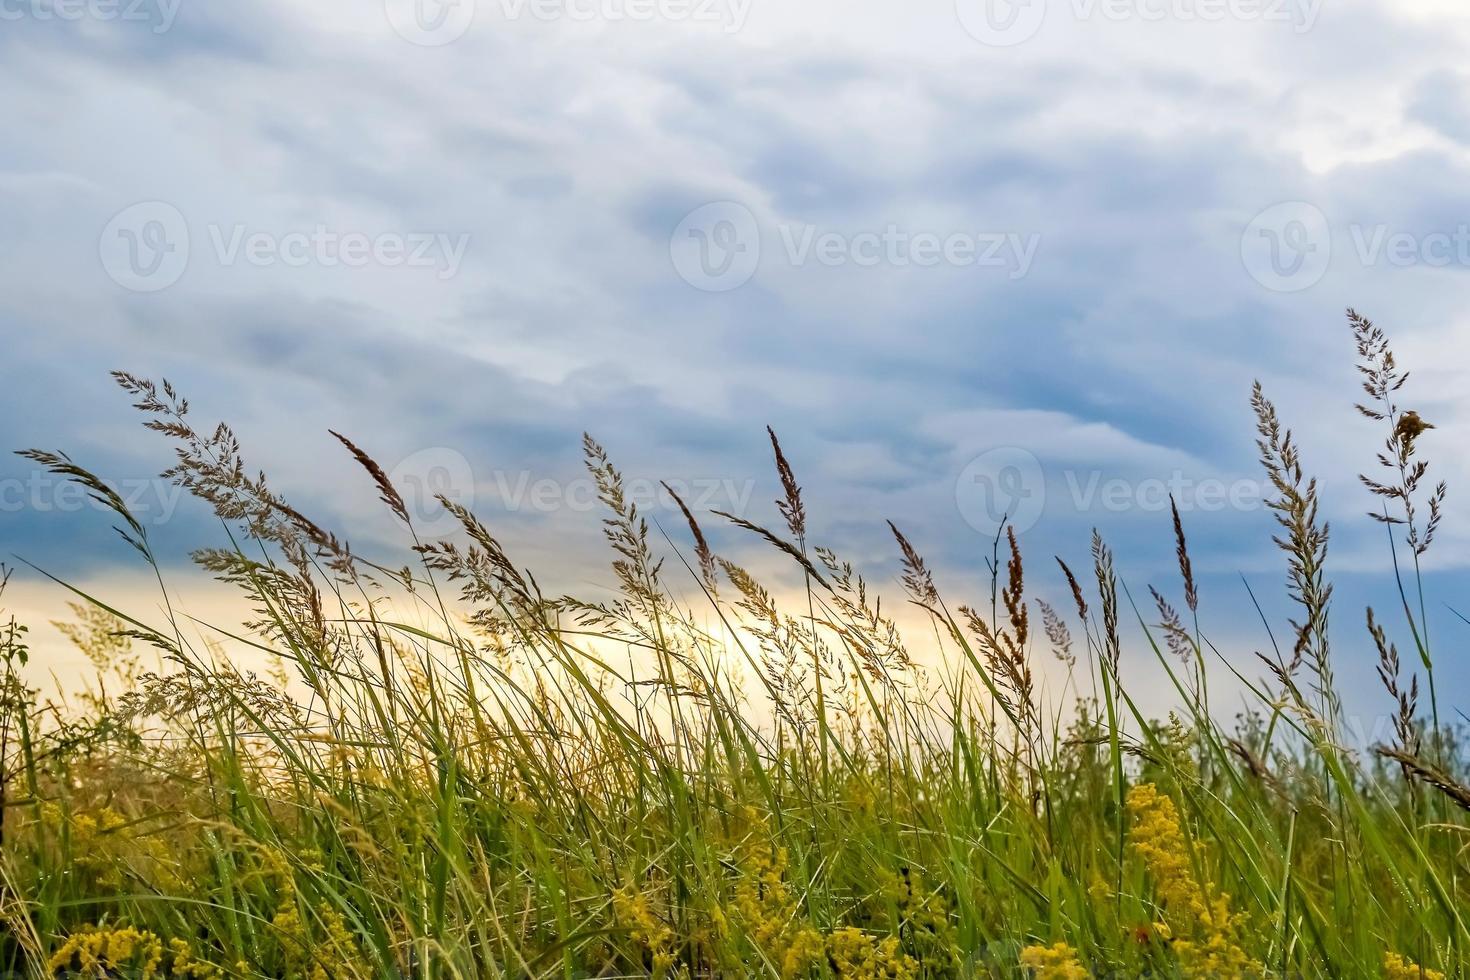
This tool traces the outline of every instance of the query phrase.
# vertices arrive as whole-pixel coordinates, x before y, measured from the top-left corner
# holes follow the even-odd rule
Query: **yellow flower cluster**
[[[1229,912],[1229,898],[1208,881],[1197,881],[1191,869],[1187,845],[1173,800],[1149,783],[1132,787],[1127,798],[1127,808],[1133,820],[1129,845],[1153,879],[1165,920],[1155,926],[1160,935],[1175,937],[1173,947],[1183,978],[1238,977],[1261,976],[1264,968],[1239,946],[1242,917]]]
[[[125,825],[128,820],[115,810],[105,807],[93,813],[64,810],[53,801],[41,804],[40,815],[42,823],[59,835],[64,834],[68,839],[73,863],[77,870],[90,875],[100,886],[114,888],[121,885],[122,879],[116,863],[112,858],[107,837]]]
[[[807,976],[820,964],[825,963],[839,980],[917,980],[921,964],[903,949],[897,936],[880,937],[849,925],[824,934],[801,919],[799,906],[786,881],[787,851],[779,848],[747,855],[741,866],[746,871],[737,884],[731,910],[749,938],[788,980]],[[942,899],[909,886],[907,879],[890,876],[883,892],[899,905],[901,918],[909,922],[915,934],[948,936],[949,923]]]
[[[1385,980],[1445,980],[1445,974],[1439,971],[1422,967],[1395,952],[1386,951],[1384,955],[1384,974]]]
[[[300,914],[295,881],[284,856],[267,849],[262,858],[268,872],[278,878],[281,897],[271,925],[285,958],[288,975],[305,977],[309,980],[328,980],[332,978],[364,978],[372,976],[373,972],[364,960],[343,916],[325,901],[314,909],[323,934],[319,940]]]
[[[901,950],[898,939],[892,936],[879,940],[855,928],[845,927],[832,932],[826,939],[825,951],[836,975],[844,980],[913,980],[919,976],[917,962]]]
[[[144,980],[156,978],[174,978],[178,980],[217,980],[221,975],[218,967],[196,958],[187,940],[175,939],[165,942],[152,932],[129,927],[107,930],[91,930],[73,934],[54,952],[48,962],[48,972],[76,972],[90,976],[101,976],[125,971]]]
[[[961,968],[960,946],[946,901],[940,894],[925,887],[916,873],[905,868],[901,874],[880,873],[881,895],[897,905],[898,917],[894,931],[902,930],[910,938],[913,951],[928,973],[944,973]]]
[[[632,938],[646,949],[651,958],[654,977],[667,976],[675,963],[676,938],[673,931],[653,910],[646,895],[626,886],[613,893],[613,904],[615,919],[628,931]]]
[[[788,855],[786,849],[759,846],[748,849],[741,864],[743,872],[736,883],[731,909],[738,924],[752,943],[789,978],[805,976],[824,955],[825,944],[817,931],[800,919],[798,905],[785,879],[788,865]]]
[[[156,835],[120,832],[130,824],[129,818],[111,807],[102,807],[95,810],[65,809],[53,801],[41,803],[39,810],[40,825],[59,838],[64,837],[68,843],[73,867],[103,888],[119,888],[123,882],[122,868],[126,867],[135,875],[147,878],[154,887],[165,892],[177,892],[184,883],[179,872],[180,855]]]
[[[694,955],[709,955],[720,970],[735,975],[750,972],[756,963],[764,973],[768,964],[786,980],[800,980],[823,972],[840,980],[918,980],[922,964],[905,950],[897,935],[879,935],[849,925],[826,933],[808,922],[788,879],[789,857],[787,850],[772,846],[758,833],[736,845],[732,863],[738,871],[725,907],[706,910],[705,921],[689,937]],[[642,949],[654,977],[688,977],[691,966],[679,963],[681,940],[657,901],[656,892],[632,887],[617,888],[612,897],[614,919]],[[883,895],[896,903],[910,933],[952,941],[952,929],[942,900],[893,875]]]
[[[1019,965],[1030,971],[1035,980],[1088,980],[1090,975],[1079,959],[1076,952],[1066,942],[1058,941],[1049,946],[1031,945],[1022,950],[1019,959]]]
[[[322,925],[323,939],[317,940],[302,918],[293,901],[288,899],[278,909],[272,920],[272,928],[281,944],[291,976],[303,976],[311,980],[328,980],[332,978],[367,978],[373,973],[362,959],[344,918],[330,905],[323,903],[316,908],[316,914]]]

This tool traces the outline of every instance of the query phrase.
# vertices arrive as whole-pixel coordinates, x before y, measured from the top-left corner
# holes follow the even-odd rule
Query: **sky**
[[[0,446],[60,449],[120,487],[200,608],[219,603],[219,589],[184,571],[191,548],[221,543],[219,523],[156,476],[171,456],[107,377],[113,368],[174,382],[202,424],[230,421],[246,456],[290,500],[370,553],[406,543],[328,429],[346,433],[394,475],[429,536],[450,532],[431,496],[442,490],[479,512],[524,563],[592,597],[613,584],[580,454],[583,431],[605,445],[658,526],[682,544],[682,524],[656,481],[667,480],[697,507],[778,523],[766,425],[775,428],[806,490],[814,543],[831,545],[898,603],[897,560],[884,520],[901,525],[958,600],[978,598],[999,516],[1015,523],[1036,593],[1062,600],[1051,554],[1085,567],[1090,529],[1104,533],[1134,596],[1156,584],[1179,603],[1167,494],[1179,501],[1201,579],[1204,627],[1243,670],[1270,641],[1241,580],[1254,588],[1278,637],[1290,612],[1255,450],[1249,387],[1258,378],[1300,440],[1333,528],[1334,628],[1349,705],[1383,712],[1362,625],[1364,605],[1397,606],[1384,535],[1356,474],[1371,470],[1384,433],[1358,414],[1348,305],[1376,318],[1413,374],[1402,400],[1436,425],[1419,444],[1451,495],[1425,574],[1444,691],[1465,685],[1466,565],[1470,348],[1464,300],[1470,262],[1470,9],[1459,3],[1361,0],[804,0],[377,0],[234,4],[200,0],[0,0],[0,385]],[[0,464],[0,556],[18,569],[5,601],[33,620],[42,647],[66,595],[22,562],[156,610],[136,560],[101,514],[31,464],[8,454]],[[721,552],[796,582],[757,542],[706,517]],[[47,646],[63,681],[77,661]]]

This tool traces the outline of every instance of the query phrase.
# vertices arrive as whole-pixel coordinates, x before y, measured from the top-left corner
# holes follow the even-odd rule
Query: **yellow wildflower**
[[[1088,980],[1090,975],[1079,959],[1076,952],[1066,942],[1058,941],[1049,946],[1031,945],[1022,950],[1018,963],[1024,968],[1030,970],[1035,980]]]
[[[856,928],[843,927],[827,936],[827,955],[836,975],[843,980],[915,980],[919,975],[917,962],[901,950],[897,939],[891,936],[880,940]]]
[[[1173,800],[1150,784],[1140,784],[1129,791],[1126,805],[1133,819],[1130,846],[1151,874],[1163,913],[1165,930],[1177,938],[1172,946],[1183,978],[1205,978],[1225,976],[1260,976],[1264,969],[1239,946],[1242,917],[1230,913],[1228,896],[1218,891],[1210,881],[1197,881],[1191,868],[1187,845]]]
[[[142,980],[167,977],[195,980],[218,980],[220,973],[217,967],[195,957],[187,941],[175,938],[166,943],[153,932],[130,927],[106,930],[98,929],[74,933],[53,953],[48,962],[48,971],[97,976],[119,974],[138,977]]]
[[[1384,974],[1385,980],[1445,980],[1445,973],[1422,967],[1397,953],[1387,950],[1384,955]]]
[[[654,976],[659,977],[669,974],[676,962],[676,938],[674,932],[653,910],[646,895],[628,886],[614,891],[613,904],[615,918],[649,954]]]
[[[798,903],[785,880],[789,857],[785,849],[759,845],[746,850],[740,863],[742,873],[736,883],[731,907],[734,917],[749,939],[770,961],[778,965],[784,977],[803,977],[822,956],[822,940],[820,934],[800,920]]]

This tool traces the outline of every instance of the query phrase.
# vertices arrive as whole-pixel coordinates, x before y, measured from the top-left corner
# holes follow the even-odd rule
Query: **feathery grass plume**
[[[1171,493],[1170,500],[1172,519],[1176,542],[1176,554],[1181,575],[1184,584],[1186,605],[1193,614],[1198,612],[1198,593],[1194,577],[1185,534],[1176,501]]]
[[[1093,529],[1091,549],[1093,558],[1095,575],[1098,585],[1102,611],[1102,630],[1101,637],[1104,659],[1113,676],[1118,678],[1121,658],[1121,643],[1118,630],[1117,584],[1112,551],[1104,542],[1099,531]]]
[[[1022,557],[1013,526],[1008,526],[1007,532],[1010,554],[1007,565],[1008,583],[1001,595],[1010,623],[1016,646],[1024,651],[1028,641],[1028,614],[1024,599],[1024,571]]]
[[[762,678],[770,687],[777,715],[798,732],[807,733],[817,725],[817,697],[810,665],[814,663],[827,682],[841,687],[843,682],[830,649],[822,644],[814,645],[814,631],[788,616],[782,615],[770,593],[746,570],[721,557],[718,562],[740,597],[735,605],[750,617],[744,625],[759,643]]]
[[[392,484],[387,474],[377,462],[345,436],[333,430],[328,431],[348,450],[363,469],[372,477],[380,492],[380,498],[400,520],[407,524],[411,523],[407,507],[399,492]]]
[[[38,449],[17,450],[16,455],[36,463],[44,468],[51,474],[73,482],[83,487],[93,501],[119,516],[126,526],[126,530],[117,527],[113,528],[129,545],[146,557],[149,555],[146,530],[134,516],[120,495],[101,478],[73,462],[69,456],[62,452],[50,452]]]
[[[881,599],[870,596],[867,583],[849,562],[840,560],[830,549],[819,547],[813,550],[828,572],[833,589],[823,604],[830,603],[837,615],[821,619],[822,623],[841,637],[861,667],[872,677],[890,688],[900,688],[914,671],[915,665],[904,643],[897,624],[883,613]]]
[[[1367,318],[1350,308],[1347,313],[1356,344],[1363,390],[1370,401],[1355,405],[1361,415],[1386,424],[1388,432],[1383,450],[1376,454],[1380,467],[1391,475],[1383,482],[1360,473],[1360,481],[1383,502],[1381,512],[1370,512],[1369,516],[1389,526],[1401,525],[1405,528],[1404,541],[1410,552],[1418,601],[1417,614],[1411,605],[1390,532],[1394,576],[1398,582],[1403,611],[1428,681],[1433,745],[1438,752],[1443,735],[1435,670],[1428,637],[1429,627],[1420,559],[1431,545],[1441,520],[1448,487],[1442,480],[1427,493],[1427,519],[1421,520],[1416,501],[1430,463],[1416,455],[1418,438],[1433,427],[1414,410],[1402,409],[1397,402],[1398,392],[1407,384],[1409,372],[1400,371],[1386,335]],[[1390,513],[1389,504],[1396,499],[1401,513]]]
[[[1060,567],[1068,583],[1079,617],[1085,625],[1087,620],[1089,608],[1078,580],[1068,565],[1057,555],[1055,559]]]
[[[1226,738],[1225,743],[1229,750],[1244,763],[1249,774],[1270,788],[1279,797],[1284,797],[1286,793],[1284,783],[1271,772],[1265,759],[1260,756],[1242,739],[1232,736]]]
[[[1259,459],[1277,495],[1266,502],[1286,536],[1272,537],[1278,547],[1288,555],[1288,594],[1303,609],[1301,619],[1291,621],[1295,634],[1292,657],[1284,673],[1292,676],[1305,658],[1315,675],[1315,684],[1331,725],[1340,712],[1340,704],[1334,687],[1327,624],[1333,586],[1325,580],[1325,566],[1330,528],[1327,522],[1318,522],[1318,489],[1316,479],[1304,476],[1299,451],[1289,430],[1282,427],[1276,409],[1257,380],[1253,386],[1251,401],[1257,420]]]
[[[511,560],[501,544],[479,518],[462,505],[440,494],[436,499],[459,523],[474,544],[464,552],[454,542],[440,541],[421,544],[414,549],[435,569],[444,571],[454,580],[465,581],[467,590],[463,598],[470,603],[509,602],[528,608],[536,603],[530,583]]]
[[[1397,763],[1413,778],[1437,790],[1451,802],[1462,809],[1470,812],[1470,787],[1439,767],[1415,754],[1394,747],[1380,746],[1375,750],[1381,757]]]
[[[899,546],[902,557],[902,582],[914,602],[921,607],[937,614],[940,603],[939,594],[925,560],[891,520],[886,523]]]
[[[586,466],[596,483],[600,500],[614,515],[603,520],[605,538],[620,557],[612,566],[626,596],[650,619],[656,617],[664,604],[658,582],[663,560],[655,558],[648,544],[648,527],[634,503],[627,498],[620,473],[610,462],[606,452],[589,434],[583,434],[583,446]]]
[[[806,531],[806,517],[801,495],[801,489],[796,480],[792,469],[784,454],[776,434],[771,427],[767,425],[767,430],[772,446],[779,477],[783,491],[783,498],[777,500],[776,504],[785,521],[790,532],[800,545],[804,542]]]
[[[1429,468],[1429,461],[1416,458],[1417,439],[1426,431],[1435,428],[1415,411],[1402,409],[1394,398],[1409,379],[1409,372],[1399,370],[1387,337],[1374,322],[1350,308],[1347,313],[1359,356],[1358,370],[1363,377],[1362,386],[1370,404],[1357,403],[1355,407],[1364,417],[1388,423],[1384,449],[1376,456],[1380,466],[1392,474],[1392,482],[1380,482],[1360,473],[1360,480],[1374,494],[1386,500],[1397,500],[1403,516],[1381,512],[1368,512],[1371,518],[1387,524],[1403,524],[1406,529],[1406,542],[1416,557],[1428,550],[1440,523],[1447,486],[1441,481],[1430,492],[1427,500],[1428,518],[1421,528],[1414,499]]]
[[[1374,642],[1379,658],[1377,669],[1379,678],[1398,708],[1394,723],[1399,750],[1409,754],[1416,754],[1419,750],[1419,734],[1415,724],[1418,699],[1418,678],[1412,675],[1407,689],[1402,688],[1400,682],[1401,669],[1399,656],[1396,646],[1387,639],[1384,629],[1376,620],[1372,606],[1366,610],[1367,628]]]
[[[1009,558],[1007,562],[1007,580],[1001,591],[1001,600],[1007,616],[1008,627],[988,624],[981,615],[970,606],[960,606],[959,613],[980,641],[980,647],[985,656],[987,668],[996,682],[997,692],[1011,716],[1016,718],[1028,743],[1034,733],[1038,710],[1035,695],[1035,683],[1028,656],[1029,620],[1024,598],[1024,568],[1014,529],[1008,527]]]
[[[1016,719],[1023,729],[1022,734],[1029,736],[1032,718],[1035,713],[1033,677],[1023,648],[1017,645],[1012,634],[1003,627],[993,627],[972,607],[965,605],[959,607],[960,615],[978,639],[987,669],[994,681],[997,695],[1010,716]]]
[[[1063,619],[1049,603],[1039,597],[1036,601],[1041,612],[1044,631],[1055,655],[1059,661],[1071,668],[1076,667],[1076,657],[1072,650],[1072,640],[1070,631]]]
[[[238,523],[250,537],[277,544],[297,568],[307,565],[299,531],[284,506],[284,501],[269,488],[263,471],[253,478],[246,473],[237,437],[222,421],[207,435],[196,430],[188,418],[189,404],[165,378],[161,385],[123,372],[113,372],[114,379],[124,391],[138,398],[133,407],[151,416],[143,426],[175,440],[176,464],[160,474],[207,503],[221,520]]]
[[[1166,642],[1170,650],[1182,663],[1187,664],[1191,662],[1193,650],[1191,638],[1181,623],[1178,612],[1156,588],[1149,586],[1149,590],[1154,600],[1160,616],[1159,628],[1164,631]]]
[[[774,546],[792,558],[820,585],[825,589],[830,589],[830,585],[800,547],[782,539],[770,531],[743,518],[725,511],[715,510],[715,514],[725,518],[737,526],[757,534]]]
[[[270,488],[263,470],[253,477],[247,475],[238,441],[231,429],[221,421],[208,436],[198,431],[188,418],[189,404],[165,378],[160,385],[118,370],[111,376],[124,391],[138,399],[133,406],[151,417],[143,425],[175,441],[175,464],[160,475],[207,503],[222,522],[235,523],[254,540],[275,545],[293,572],[272,576],[281,593],[272,597],[257,587],[253,595],[264,604],[266,615],[259,625],[268,626],[274,636],[295,649],[312,685],[319,680],[305,660],[319,660],[317,666],[328,666],[354,645],[328,622],[309,545],[322,549],[336,544],[335,539],[312,524]],[[206,548],[195,554],[195,560],[215,574],[249,573],[251,567],[224,560],[218,551]],[[272,606],[277,599],[283,604],[279,611]]]
[[[716,558],[697,520],[680,495],[666,482],[661,481],[661,485],[677,505],[685,519],[695,543],[695,552],[704,584],[713,592],[717,586],[717,565]]]

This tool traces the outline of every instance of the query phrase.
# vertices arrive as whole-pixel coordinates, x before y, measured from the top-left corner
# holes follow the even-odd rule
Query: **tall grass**
[[[72,638],[97,662],[99,682],[61,706],[27,685],[25,627],[0,627],[4,965],[20,975],[235,977],[1441,977],[1467,974],[1466,766],[1435,680],[1419,560],[1432,545],[1446,494],[1416,450],[1429,425],[1398,403],[1405,381],[1380,330],[1349,312],[1367,393],[1361,411],[1384,430],[1370,490],[1381,503],[1398,589],[1360,617],[1378,654],[1394,741],[1370,748],[1347,744],[1329,637],[1328,531],[1304,456],[1260,385],[1252,396],[1288,591],[1297,611],[1281,646],[1265,658],[1216,649],[1204,631],[1185,524],[1173,511],[1179,577],[1135,606],[1102,535],[1094,535],[1088,572],[1025,556],[1014,532],[996,538],[989,602],[951,606],[916,543],[892,526],[907,599],[933,628],[914,649],[864,579],[835,552],[810,542],[797,470],[770,433],[781,493],[777,526],[683,509],[689,537],[673,542],[652,535],[605,451],[589,438],[584,450],[604,508],[618,598],[600,603],[546,594],[474,514],[445,499],[464,531],[452,540],[420,541],[402,495],[364,449],[338,435],[402,526],[412,552],[402,568],[359,555],[252,474],[227,426],[199,428],[174,389],[121,373],[116,379],[177,454],[167,476],[209,504],[222,521],[222,546],[196,553],[196,563],[249,598],[251,622],[204,628],[168,604],[168,571],[143,526],[105,483],[58,452],[27,451],[34,463],[80,483],[109,508],[165,600],[157,622],[78,591]],[[711,548],[700,521],[727,520],[768,542],[803,578],[801,593],[781,599]],[[1155,721],[1124,667],[1124,637],[1138,636],[1173,684],[1176,709]],[[1245,689],[1255,708],[1227,726],[1209,708],[1211,679]],[[1028,597],[1026,587],[1047,569],[1072,595],[1065,611]],[[224,646],[256,653],[261,674],[220,655]],[[141,648],[156,650],[161,669],[144,669]]]

